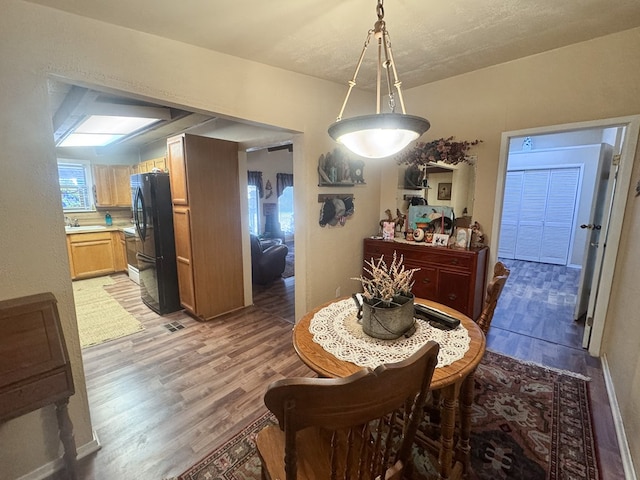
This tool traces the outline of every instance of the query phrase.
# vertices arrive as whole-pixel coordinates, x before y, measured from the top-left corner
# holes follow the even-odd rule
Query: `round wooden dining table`
[[[440,437],[438,444],[438,470],[440,479],[459,479],[470,469],[470,420],[473,398],[473,375],[485,352],[486,342],[484,334],[476,323],[465,315],[442,304],[424,299],[416,298],[415,302],[440,310],[460,320],[461,326],[467,330],[470,340],[469,348],[462,358],[446,366],[436,368],[431,383],[431,391],[439,393],[441,400]],[[310,326],[313,317],[321,310],[328,307],[339,299],[324,304],[307,313],[293,328],[293,345],[299,357],[306,365],[321,377],[339,378],[348,376],[364,368],[353,363],[339,359],[327,351],[318,343],[314,341]],[[457,412],[459,414],[460,430],[454,450],[454,437]]]

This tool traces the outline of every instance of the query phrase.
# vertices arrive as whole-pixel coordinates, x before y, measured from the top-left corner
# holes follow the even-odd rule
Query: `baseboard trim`
[[[615,392],[615,388],[612,380],[606,354],[601,356],[601,361],[606,388],[613,417],[614,425],[619,446],[626,480],[638,480],[633,463],[630,450],[625,431],[619,406]]]
[[[45,464],[33,471],[25,475],[18,478],[17,480],[43,480],[60,470],[64,467],[63,458],[58,458]],[[78,461],[99,450],[101,447],[96,431],[92,429],[92,441],[80,446],[76,448],[77,456]]]

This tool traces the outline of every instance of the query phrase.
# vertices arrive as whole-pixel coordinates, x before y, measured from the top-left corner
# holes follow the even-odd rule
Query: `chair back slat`
[[[346,378],[336,379],[301,378],[280,380],[270,385],[265,395],[265,404],[274,413],[284,434],[284,453],[282,459],[287,480],[306,478],[301,476],[299,461],[303,461],[305,470],[311,468],[310,463],[323,461],[321,457],[325,456],[325,466],[313,464],[315,478],[322,478],[320,471],[326,468],[326,478],[364,480],[385,479],[388,475],[400,479],[403,468],[410,463],[411,447],[414,441],[423,406],[437,361],[438,344],[430,341],[409,358],[399,363],[381,365],[374,370],[364,369]],[[318,459],[301,458],[309,451],[314,451]],[[319,443],[311,448],[307,445],[296,444],[307,440]],[[261,441],[257,442],[265,472],[265,459],[260,451]],[[273,478],[266,473],[265,478]]]
[[[488,285],[483,309],[477,321],[476,321],[485,335],[487,334],[492,321],[499,298],[510,274],[510,270],[501,262],[497,262],[494,267],[494,274]]]

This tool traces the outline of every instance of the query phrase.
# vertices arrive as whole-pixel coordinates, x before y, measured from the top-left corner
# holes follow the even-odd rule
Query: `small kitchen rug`
[[[97,345],[111,340],[123,337],[144,330],[144,326],[129,313],[102,288],[115,282],[110,277],[105,276],[84,280],[73,281],[73,288],[81,348]]]

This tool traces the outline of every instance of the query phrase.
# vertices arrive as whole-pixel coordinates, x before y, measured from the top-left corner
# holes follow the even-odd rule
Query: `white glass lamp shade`
[[[332,124],[328,130],[329,135],[337,142],[342,144],[351,151],[363,157],[370,158],[384,158],[399,152],[429,129],[430,123],[424,118],[404,114],[389,113],[385,114],[374,114],[355,117],[338,121]]]

